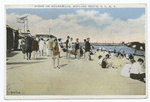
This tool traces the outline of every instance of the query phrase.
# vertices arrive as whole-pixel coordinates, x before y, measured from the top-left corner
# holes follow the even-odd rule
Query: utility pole
[[[50,27],[49,29],[49,35],[50,33]]]
[[[25,21],[24,23],[24,34],[25,32]]]

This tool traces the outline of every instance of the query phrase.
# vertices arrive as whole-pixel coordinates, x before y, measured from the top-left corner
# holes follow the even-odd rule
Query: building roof
[[[6,24],[8,25],[5,26],[14,30],[19,30],[19,28],[11,25]]]
[[[42,34],[36,34],[36,37],[41,37],[39,36],[48,37],[52,36],[52,38],[56,38],[56,36],[50,34],[46,34],[42,33],[44,34],[40,33]]]

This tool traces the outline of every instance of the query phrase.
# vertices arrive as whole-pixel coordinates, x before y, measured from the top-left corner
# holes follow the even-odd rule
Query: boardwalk
[[[47,57],[45,51],[43,57],[38,57],[38,60],[29,60],[23,59],[23,56],[21,51],[15,51],[8,55],[6,63],[7,63],[6,74],[7,77],[6,82],[6,87],[7,95],[145,95],[146,93],[146,83],[143,83],[139,81],[130,79],[131,78],[125,78],[120,76],[120,72],[122,68],[128,61],[124,59],[118,59],[114,57],[107,61],[113,61],[115,65],[118,65],[118,69],[102,69],[98,64],[98,55],[100,54],[104,56],[105,55],[101,52],[96,53],[96,55],[92,55],[92,61],[88,62],[87,63],[83,57],[79,60],[74,58],[72,55],[72,59],[68,60],[65,56],[66,54],[62,52],[61,54],[62,58],[60,58],[60,69],[56,68],[56,69],[52,68],[52,57]]]

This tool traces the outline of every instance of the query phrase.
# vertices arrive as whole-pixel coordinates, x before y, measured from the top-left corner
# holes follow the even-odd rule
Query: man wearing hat
[[[85,48],[86,56],[86,60],[89,61],[89,57],[90,47],[90,42],[89,44],[90,38],[87,38],[87,42],[85,44]]]
[[[33,59],[37,58],[37,52],[39,48],[38,41],[37,42],[36,37],[34,37],[34,39],[32,43],[32,47],[33,55]]]
[[[67,36],[66,45],[66,50],[67,50],[66,54],[66,58],[68,58],[68,43],[70,38],[71,37]]]
[[[78,56],[78,60],[80,57],[80,53],[79,49],[80,45],[79,43],[79,39],[77,37],[75,44],[75,59],[77,54]]]

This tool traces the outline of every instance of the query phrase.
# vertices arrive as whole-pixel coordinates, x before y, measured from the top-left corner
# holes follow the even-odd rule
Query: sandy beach
[[[104,53],[100,51],[96,52],[96,54],[91,56],[92,57],[92,61],[87,62],[84,57],[81,57],[81,59],[74,59],[74,55],[71,56],[71,59],[66,59],[66,53],[62,52],[61,51],[60,65],[60,69],[56,68],[55,70],[52,66],[53,62],[52,57],[48,57],[46,56],[46,52],[44,49],[44,56],[40,57],[38,56],[37,60],[29,60],[23,59],[23,55],[21,51],[13,51],[10,55],[9,53],[7,58],[6,65],[6,94],[9,95],[145,95],[146,93],[146,83],[141,82],[137,80],[135,80],[128,78],[122,77],[120,74],[121,70],[126,63],[129,63],[129,61],[125,59],[119,59],[115,57],[108,59],[108,62],[113,62],[114,65],[118,66],[118,68],[104,69],[102,69],[100,65],[98,63],[98,56],[101,55],[104,57],[105,55]],[[135,57],[135,61],[136,60],[140,57]],[[145,72],[145,69],[143,68],[143,72]]]

